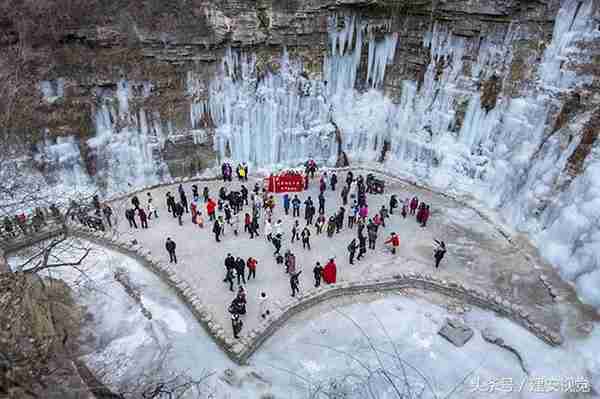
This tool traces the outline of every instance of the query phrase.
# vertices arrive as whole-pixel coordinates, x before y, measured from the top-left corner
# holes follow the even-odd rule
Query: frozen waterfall
[[[134,111],[130,105],[130,94],[132,82],[121,80],[115,93],[99,89],[97,94],[99,99],[95,115],[96,136],[88,140],[87,144],[91,150],[97,166],[98,176],[106,185],[110,191],[128,191],[134,188],[158,183],[168,179],[169,175],[166,165],[161,159],[159,153],[166,137],[160,117],[157,113],[146,112],[144,108],[140,108]],[[145,96],[150,91],[147,82],[141,86]]]
[[[564,0],[557,16],[552,40],[546,48],[535,76],[523,94],[512,97],[498,95],[493,108],[484,108],[480,85],[490,78],[502,79],[511,66],[514,43],[528,36],[518,24],[510,24],[505,31],[491,31],[474,42],[453,34],[451,27],[436,23],[423,40],[423,46],[429,49],[431,60],[420,83],[403,81],[399,97],[394,102],[382,92],[387,65],[394,61],[396,45],[402,39],[395,33],[388,33],[381,39],[375,40],[370,26],[355,16],[329,18],[329,46],[321,77],[307,76],[300,61],[291,60],[284,50],[278,72],[258,67],[255,55],[229,50],[223,60],[218,74],[210,83],[208,102],[192,104],[192,121],[208,112],[216,127],[216,149],[221,156],[250,162],[260,166],[296,164],[310,157],[332,164],[337,156],[336,127],[341,140],[341,148],[354,164],[378,161],[385,154],[385,166],[404,176],[456,194],[470,194],[491,208],[496,208],[512,226],[534,235],[542,252],[570,278],[586,273],[600,282],[600,261],[588,248],[600,243],[593,203],[599,198],[596,180],[591,177],[598,159],[596,148],[591,155],[584,175],[578,177],[558,201],[551,199],[568,157],[577,146],[576,139],[558,154],[556,138],[547,139],[549,127],[553,124],[550,111],[560,105],[555,95],[557,90],[568,90],[589,82],[591,77],[574,74],[568,61],[582,53],[576,43],[597,40],[600,35],[594,22],[592,1]],[[360,65],[366,65],[366,92],[355,89],[364,86],[358,80]],[[477,56],[465,75],[464,55],[474,51]],[[583,296],[590,300],[589,284],[578,283]],[[567,236],[560,234],[559,225],[574,226]],[[567,207],[567,198],[572,198],[575,204]]]

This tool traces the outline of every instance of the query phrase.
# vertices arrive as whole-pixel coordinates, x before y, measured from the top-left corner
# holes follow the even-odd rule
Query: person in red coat
[[[336,283],[337,272],[337,268],[335,262],[333,258],[331,258],[323,270],[323,280],[328,284],[332,284]]]
[[[216,204],[212,198],[209,198],[209,199],[206,206],[207,210],[207,213],[209,217],[209,220],[215,220],[215,212]]]
[[[410,202],[410,215],[414,215],[419,203],[418,198],[414,196]]]
[[[426,227],[426,224],[430,215],[430,209],[428,204],[427,206],[423,207],[421,217],[421,227]]]
[[[397,236],[395,232],[392,232],[390,237],[385,243],[388,247],[393,255],[394,254],[396,253],[396,249],[399,247],[400,243],[399,237]]]
[[[197,206],[196,201],[192,201],[190,207],[191,211],[192,223],[196,224]]]

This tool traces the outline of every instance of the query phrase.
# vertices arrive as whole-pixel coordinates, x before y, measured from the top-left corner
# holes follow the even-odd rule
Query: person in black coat
[[[321,266],[320,262],[316,262],[316,264],[314,268],[313,269],[313,273],[315,281],[315,287],[319,287],[320,285],[321,280],[323,271],[323,267]]]
[[[239,339],[239,335],[243,327],[243,322],[240,317],[239,314],[232,314],[231,319],[232,317],[232,325],[233,335],[235,339]]]
[[[281,247],[281,234],[277,234],[272,238],[272,242],[275,248],[275,250],[274,255],[278,255],[280,253]]]
[[[389,206],[389,212],[391,216],[393,213],[394,209],[398,207],[398,202],[397,198],[395,194],[394,194],[390,197]]]
[[[108,205],[105,205],[102,209],[102,211],[107,222],[110,228],[111,227],[112,227],[111,219],[113,212],[112,208]]]
[[[241,284],[240,279],[245,285],[246,283],[245,274],[245,270],[246,262],[240,257],[238,257],[235,262],[235,267],[237,278],[237,282],[239,286]]]
[[[340,233],[340,231],[343,227],[344,222],[345,218],[345,209],[344,207],[340,207],[340,208],[337,215],[336,216],[336,233]]]
[[[366,242],[367,240],[365,236],[363,235],[359,235],[359,253],[356,259],[359,260],[366,254],[367,250],[367,246]]]
[[[170,259],[170,263],[174,263],[177,264],[177,259],[175,251],[176,250],[176,246],[175,242],[171,240],[172,239],[168,237],[165,244],[166,250],[168,251]]]
[[[358,245],[356,241],[356,238],[354,238],[350,243],[347,248],[349,253],[349,264],[354,264],[354,258],[356,250],[358,247]]]
[[[135,209],[139,209],[140,202],[137,196],[133,196],[131,200],[132,203]]]
[[[297,292],[299,292],[299,275],[300,275],[302,271],[300,271],[296,273],[292,273],[290,277],[290,284],[292,292],[291,296],[294,297]]]
[[[226,274],[224,279],[223,282],[228,282],[230,285],[230,291],[234,291],[233,287],[234,281],[235,259],[231,254],[228,254],[224,262],[226,270]]]
[[[181,203],[176,203],[174,209],[174,216],[178,218],[178,222],[181,227],[182,225],[182,216],[184,212],[184,209]]]
[[[189,213],[189,210],[187,197],[182,188],[179,193],[180,195],[180,202],[182,206],[186,213]]]
[[[169,192],[167,192],[166,196],[166,200],[168,211],[173,213],[173,217],[175,218],[177,217],[175,211],[175,200],[171,193]]]
[[[446,252],[446,247],[444,241],[440,241],[436,240],[435,239],[436,247],[434,251],[435,265],[436,268],[439,268],[439,265],[444,256]]]
[[[335,172],[334,171],[330,179],[331,190],[334,191],[335,191],[336,185],[338,181],[337,176]]]
[[[318,211],[321,215],[321,213],[325,213],[325,197],[323,192],[321,192],[318,197],[319,205],[319,209]]]
[[[126,219],[128,220],[130,228],[131,227],[133,227],[137,229],[138,227],[135,221],[135,210],[133,209],[127,209],[125,212]]]
[[[213,228],[212,230],[215,235],[215,238],[216,242],[220,242],[220,236],[222,232],[221,224],[220,224],[219,220],[215,220],[214,223]]]

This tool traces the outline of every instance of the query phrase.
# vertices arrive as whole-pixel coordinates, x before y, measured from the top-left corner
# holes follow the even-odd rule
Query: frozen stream
[[[398,377],[402,372],[393,356],[395,349],[406,364],[408,377],[415,392],[424,388],[424,397],[444,397],[456,384],[460,385],[453,397],[465,398],[536,397],[567,397],[559,392],[534,393],[533,382],[536,377],[564,382],[581,377],[591,381],[597,389],[600,378],[597,350],[600,334],[598,327],[586,340],[568,341],[562,348],[551,348],[523,329],[486,311],[468,308],[464,318],[475,331],[474,337],[462,348],[456,348],[436,333],[454,308],[448,298],[411,291],[401,295],[353,297],[322,304],[293,318],[264,345],[251,360],[251,367],[238,367],[229,360],[199,325],[185,306],[158,277],[130,258],[94,245],[94,252],[83,265],[84,275],[67,270],[56,272],[55,277],[64,278],[75,288],[79,302],[86,306],[90,315],[82,336],[87,354],[84,358],[90,367],[100,374],[110,368],[105,380],[117,386],[128,384],[142,372],[150,374],[164,356],[165,371],[183,371],[196,378],[214,372],[207,382],[206,394],[212,392],[216,398],[263,398],[270,392],[277,398],[305,398],[317,388],[329,393],[343,391],[350,398],[368,398],[367,385],[381,398],[396,397],[391,386],[377,370],[383,365]],[[118,267],[126,270],[130,280],[141,293],[141,303],[153,314],[150,321],[140,312],[140,307],[113,277]],[[483,341],[480,331],[489,327],[523,357],[523,368],[513,353]],[[233,368],[238,384],[230,385],[218,378],[226,368]],[[505,384],[489,393],[489,383],[503,379]],[[514,392],[524,383],[521,395]],[[386,332],[397,347],[390,345]],[[477,380],[483,386],[477,391]],[[529,371],[529,379],[522,368]],[[360,330],[350,319],[360,325]]]

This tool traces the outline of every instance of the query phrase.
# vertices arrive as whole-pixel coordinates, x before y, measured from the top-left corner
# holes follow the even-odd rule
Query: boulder
[[[453,319],[447,318],[445,323],[439,331],[438,333],[456,346],[461,347],[465,345],[472,337],[474,333],[472,329],[466,325],[461,321],[457,319]]]

